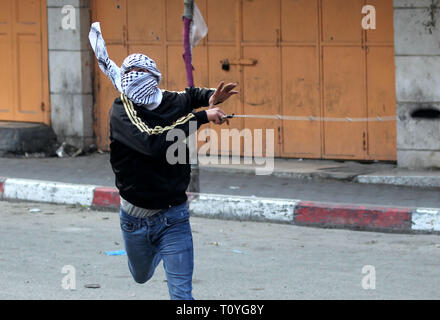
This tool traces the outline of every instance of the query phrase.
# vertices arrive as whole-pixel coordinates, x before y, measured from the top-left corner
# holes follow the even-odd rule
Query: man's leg
[[[120,215],[120,222],[123,238],[128,259],[128,266],[134,280],[138,283],[145,283],[153,276],[155,269],[160,262],[161,258],[156,249],[149,241],[147,236],[148,230],[146,223],[141,223],[142,219],[131,217],[121,210]]]
[[[192,291],[192,280],[194,264],[193,247],[193,243],[189,218],[189,213],[186,204],[170,208],[164,215],[164,221],[165,227],[158,246],[160,254],[163,259],[164,268],[166,273],[170,297],[173,300],[193,300]]]

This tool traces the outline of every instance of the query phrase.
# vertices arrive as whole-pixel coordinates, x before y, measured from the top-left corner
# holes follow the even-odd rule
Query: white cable
[[[267,119],[279,120],[298,121],[312,121],[335,122],[376,122],[393,121],[397,121],[396,116],[391,116],[362,118],[352,118],[348,117],[344,118],[317,117],[311,116],[293,116],[271,115],[233,115],[232,118],[244,118]]]

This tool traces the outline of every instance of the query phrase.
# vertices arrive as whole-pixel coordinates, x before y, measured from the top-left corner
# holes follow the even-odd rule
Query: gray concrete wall
[[[93,72],[93,56],[88,41],[88,34],[91,22],[90,13],[90,0],[47,0],[48,20],[49,71],[52,127],[56,134],[59,142],[66,142],[85,149],[94,142],[93,125],[93,86],[92,82]],[[71,5],[75,8],[76,24],[76,29],[62,29],[62,18],[67,15],[62,13],[63,5]]]
[[[411,113],[415,110],[422,108],[431,108],[440,110],[440,13],[439,0],[394,0],[395,51],[397,107],[397,140],[398,162],[399,167],[420,168],[440,167],[440,120],[423,120],[411,118]]]

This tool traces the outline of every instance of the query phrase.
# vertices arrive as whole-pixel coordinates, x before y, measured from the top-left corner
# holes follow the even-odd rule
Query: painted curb
[[[94,189],[93,196],[92,207],[104,209],[119,209],[120,205],[120,201],[119,192],[116,188],[104,187],[97,187]]]
[[[4,183],[6,179],[1,177],[0,178],[0,200],[3,200],[4,187]]]
[[[401,186],[417,187],[434,188],[440,188],[440,176],[404,176],[382,175],[358,175],[354,180],[355,182],[365,184],[379,184]]]
[[[96,186],[86,185],[79,185],[55,182],[23,179],[8,179],[3,182],[3,198],[6,199],[20,200],[41,202],[65,204],[76,204],[86,206],[91,206],[93,199],[93,192]]]
[[[422,232],[427,233],[440,232],[440,208],[402,208],[334,203],[326,203],[289,199],[267,198],[211,194],[188,193],[189,209],[194,216],[214,218],[285,223],[301,226],[332,228],[342,228],[358,230],[407,233],[414,232]],[[58,204],[74,204],[91,207],[97,209],[118,210],[120,203],[119,191],[115,188],[103,187],[88,185],[79,185],[46,181],[22,179],[9,179],[0,177],[0,200],[18,200],[53,203]]]
[[[428,230],[436,232],[440,232],[440,209],[435,209],[423,208],[421,209],[416,209],[412,216],[412,229],[415,230],[425,231]]]
[[[238,196],[211,194],[204,194],[188,193],[189,197],[189,208],[192,214],[196,216],[207,217],[232,219],[239,220],[262,221],[269,221],[289,223],[293,222],[293,215],[296,204],[299,200],[280,199]]]
[[[407,232],[411,230],[412,209],[371,206],[310,202],[302,201],[296,206],[294,218],[295,220],[294,224],[305,226],[339,227],[364,230],[382,230]]]

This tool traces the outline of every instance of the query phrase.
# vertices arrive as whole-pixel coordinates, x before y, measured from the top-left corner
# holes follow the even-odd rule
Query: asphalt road
[[[300,299],[440,299],[440,239],[438,235],[409,235],[308,228],[289,225],[191,218],[195,248],[194,296],[198,299],[270,299],[277,300]],[[45,204],[0,202],[0,299],[169,299],[163,269],[161,263],[152,280],[144,285],[137,284],[132,280],[128,270],[126,256],[109,256],[104,253],[123,249],[118,217],[116,213],[92,211],[86,208]],[[75,290],[63,289],[62,284],[66,276],[73,276],[72,269],[75,274]],[[100,288],[86,288],[85,286],[98,284]]]

